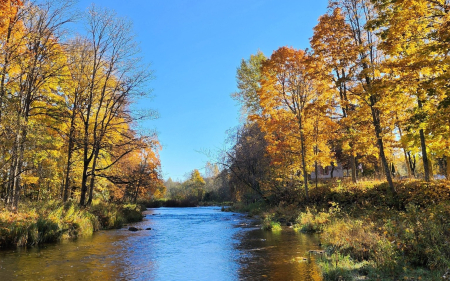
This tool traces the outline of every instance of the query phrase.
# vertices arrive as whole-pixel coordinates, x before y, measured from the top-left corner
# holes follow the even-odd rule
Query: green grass
[[[274,221],[273,217],[275,216],[272,214],[263,214],[263,218],[261,227],[263,230],[270,231],[281,231],[282,229],[281,225],[278,221]]]
[[[124,205],[97,203],[90,207],[86,208],[80,208],[76,202],[70,201],[64,204],[54,200],[46,203],[34,203],[22,204],[19,209],[22,211],[16,213],[3,209],[0,213],[0,248],[4,247],[21,246],[30,246],[50,242],[54,242],[64,239],[71,239],[82,236],[88,236],[101,229],[120,228],[124,223],[140,221],[143,218],[142,213],[143,208],[139,205],[129,204]]]
[[[237,202],[233,204],[229,207],[224,209],[227,211],[234,212],[247,213],[251,217],[255,216],[260,215],[266,210],[268,209],[268,207],[266,203],[262,201],[258,201],[250,204],[245,204],[242,202]]]

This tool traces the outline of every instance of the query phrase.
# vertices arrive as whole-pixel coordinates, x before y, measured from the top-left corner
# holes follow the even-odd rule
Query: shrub
[[[342,219],[338,219],[325,227],[322,237],[326,245],[330,248],[332,253],[337,252],[349,256],[357,261],[370,260],[376,261],[378,265],[391,268],[396,264],[397,257],[392,244],[383,236],[376,232],[372,224],[358,220],[351,220],[347,218]]]
[[[331,213],[327,212],[318,212],[314,209],[307,208],[306,212],[304,212],[300,213],[300,214],[296,220],[296,224],[301,231],[308,232],[322,232],[326,224],[330,223],[330,219]]]
[[[386,233],[396,244],[397,249],[402,252],[406,261],[416,266],[426,266],[431,269],[444,269],[450,267],[450,247],[448,237],[450,237],[450,206],[447,204],[440,204],[426,209],[420,209],[417,205],[407,204],[405,212],[400,212],[397,218],[387,220],[384,226]]]
[[[20,210],[28,210],[25,212],[13,213],[4,209],[0,214],[0,247],[34,245],[47,242],[54,242],[62,239],[73,238],[80,236],[87,236],[100,229],[119,228],[126,222],[134,222],[142,220],[142,214],[143,206],[133,204],[121,205],[101,203],[94,205],[89,208],[80,208],[78,204],[73,201],[69,201],[64,204],[63,203],[53,200],[45,203],[35,203],[21,206]]]
[[[64,205],[53,201],[42,204],[34,204],[20,208],[29,210],[25,212],[15,213],[4,211],[0,213],[0,247],[11,246],[17,246],[34,245],[47,242],[54,242],[64,238],[71,238],[83,235],[89,235],[98,229],[97,218],[84,209],[80,209],[76,203],[70,201]]]
[[[273,220],[273,214],[269,215],[265,214],[263,219],[261,228],[264,230],[277,231],[281,231],[282,229],[280,223]]]

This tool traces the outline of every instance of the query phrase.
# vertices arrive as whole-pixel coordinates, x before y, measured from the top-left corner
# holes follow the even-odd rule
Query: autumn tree
[[[92,6],[87,15],[88,29],[88,42],[90,46],[90,65],[88,71],[88,86],[85,94],[82,98],[82,106],[79,111],[83,126],[82,140],[83,160],[83,168],[81,185],[80,204],[85,206],[87,194],[89,198],[87,204],[92,202],[96,171],[108,169],[124,156],[137,148],[132,146],[136,141],[133,134],[129,132],[128,126],[135,120],[128,109],[133,98],[144,93],[142,88],[151,76],[151,73],[146,66],[142,65],[137,54],[138,50],[132,36],[131,24],[119,18],[112,12]],[[112,146],[129,147],[117,155],[109,154],[105,148]],[[98,167],[99,156],[105,157],[105,153],[113,158],[111,162]],[[90,182],[88,191],[88,180],[90,176]]]
[[[139,197],[150,199],[161,198],[165,192],[165,188],[161,179],[160,164],[158,153],[160,146],[156,139],[151,140],[149,139],[143,144],[141,149],[137,149],[123,157],[120,161],[105,173],[99,173],[98,176],[106,178],[123,189],[122,195],[122,199],[127,197],[136,203]],[[118,196],[114,196],[114,200],[119,200]]]
[[[262,110],[261,117],[255,116],[266,135],[266,139],[269,143],[268,151],[274,162],[288,163],[284,177],[298,176],[301,170],[306,197],[308,198],[308,176],[310,168],[320,152],[322,156],[329,157],[328,150],[323,146],[319,147],[318,142],[327,142],[323,134],[319,139],[318,134],[325,131],[319,127],[327,124],[329,101],[327,97],[327,87],[322,85],[316,69],[320,69],[306,52],[286,47],[282,47],[274,52],[270,58],[263,63],[262,72],[261,89],[258,93]],[[314,148],[317,154],[313,154]],[[285,158],[288,152],[289,157]]]
[[[387,65],[395,75],[392,80],[396,87],[415,102],[410,110],[410,118],[406,121],[408,130],[407,134],[415,135],[419,140],[424,172],[425,180],[429,181],[432,175],[431,170],[430,154],[431,148],[436,148],[435,152],[448,158],[449,150],[445,148],[446,144],[445,140],[450,131],[441,125],[448,121],[448,104],[448,43],[449,33],[448,29],[449,23],[449,1],[434,1],[428,0],[402,1],[378,0],[374,2],[379,12],[379,17],[371,22],[371,28],[379,32],[383,39],[381,47],[390,56]]]
[[[197,201],[201,201],[203,198],[205,182],[199,171],[195,168],[191,173],[189,179],[184,182],[183,183],[183,187],[187,193],[187,196],[193,198]]]
[[[394,108],[394,104],[386,101],[391,101],[388,90],[382,86],[380,64],[385,57],[378,47],[379,39],[375,32],[367,27],[367,23],[373,20],[377,17],[376,10],[369,0],[340,0],[338,1],[330,1],[330,7],[333,9],[339,8],[342,12],[351,34],[351,41],[350,50],[357,53],[357,58],[355,65],[354,83],[356,83],[352,91],[358,102],[357,107],[358,111],[362,113],[365,111],[370,114],[373,130],[373,134],[377,142],[379,153],[379,157],[391,192],[395,193],[395,191],[386,155],[385,137],[387,132],[391,132],[393,129],[385,126],[391,124],[385,120],[383,113]]]
[[[67,144],[67,152],[65,168],[65,173],[64,185],[62,193],[63,200],[64,202],[68,200],[70,193],[69,189],[72,181],[72,167],[75,161],[74,154],[78,147],[80,142],[79,138],[81,134],[80,122],[79,120],[82,106],[82,102],[88,88],[89,77],[88,77],[91,60],[91,48],[88,41],[81,37],[76,38],[76,39],[69,41],[65,49],[67,58],[67,63],[70,74],[65,92],[66,92],[64,121],[66,121],[66,128],[63,133],[65,139]]]
[[[30,2],[26,7],[27,16],[23,20],[24,29],[21,47],[23,53],[15,58],[16,72],[13,80],[8,81],[11,100],[11,109],[14,113],[12,132],[14,139],[12,144],[10,166],[8,192],[7,199],[13,208],[17,207],[21,188],[21,178],[23,171],[32,167],[23,166],[30,163],[23,158],[30,135],[30,123],[33,117],[45,114],[48,107],[42,105],[58,105],[62,99],[58,94],[58,83],[65,71],[64,53],[57,39],[64,30],[64,25],[72,19],[66,14],[70,8],[71,2],[59,3],[47,2],[37,6]]]
[[[11,110],[10,105],[10,100],[7,95],[10,91],[10,82],[14,81],[15,73],[11,71],[14,67],[17,59],[21,54],[22,49],[20,47],[22,43],[23,33],[23,21],[26,14],[22,2],[18,1],[0,1],[0,80],[0,122],[2,126],[0,128],[0,163],[2,195],[10,199],[9,194],[10,192],[8,184],[9,170],[11,147],[10,139],[14,137],[12,130],[13,124],[9,118],[4,121],[3,116],[8,116]]]
[[[88,35],[70,38],[67,23],[74,21],[73,2],[56,0],[38,1],[2,0],[0,6],[0,197],[15,210],[22,195],[34,200],[52,199],[62,197],[65,202],[70,196],[80,196],[82,206],[91,203],[96,191],[102,191],[101,195],[107,194],[109,190],[122,191],[132,200],[136,201],[138,196],[164,192],[159,173],[158,145],[154,135],[148,136],[135,129],[136,122],[146,117],[154,117],[154,111],[139,114],[133,111],[133,102],[147,92],[146,84],[152,73],[140,61],[129,23],[117,17],[114,13],[93,7],[87,17]],[[113,182],[116,175],[127,175],[127,184]],[[121,164],[122,160],[130,165]]]
[[[355,114],[355,108],[357,103],[352,95],[353,79],[356,66],[357,56],[357,51],[352,45],[352,34],[350,26],[345,22],[345,18],[340,8],[334,8],[328,13],[320,17],[318,25],[314,29],[314,34],[311,40],[311,45],[314,52],[314,59],[322,62],[321,66],[323,67],[322,73],[327,75],[323,79],[332,81],[332,84],[335,90],[333,93],[333,99],[339,101],[336,105],[337,109],[340,109],[341,113],[336,112],[335,118],[338,119],[341,128],[340,134],[336,135],[340,140],[340,146],[342,150],[350,155],[350,164],[352,172],[352,181],[356,183],[356,166],[357,142],[361,137],[361,133],[357,127],[362,122],[354,122]]]

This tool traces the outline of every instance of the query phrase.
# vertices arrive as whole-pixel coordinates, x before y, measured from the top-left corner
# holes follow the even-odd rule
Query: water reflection
[[[19,249],[15,251],[8,251],[0,253],[0,280],[94,280],[98,279],[109,280],[113,280],[120,279],[122,271],[127,265],[121,258],[123,252],[126,251],[121,243],[117,243],[117,239],[126,238],[125,234],[118,232],[113,234],[105,232],[100,232],[92,239],[79,239],[74,242],[66,241],[59,244],[48,245],[26,249]]]
[[[299,233],[289,228],[285,228],[280,232],[269,232],[256,229],[242,233],[241,242],[238,247],[241,251],[239,276],[241,280],[322,280],[320,273],[315,265],[314,256],[308,256],[308,250],[318,249],[318,240],[316,236]]]
[[[291,228],[278,233],[265,232],[252,225],[252,221],[242,215],[223,212],[218,208],[164,208],[148,210],[145,221],[132,225],[144,229],[153,228],[132,233],[125,229],[112,231],[101,231],[92,237],[26,249],[0,251],[0,280],[185,280],[320,280],[316,268],[312,262],[300,260],[309,250],[317,248],[316,237],[296,233]]]

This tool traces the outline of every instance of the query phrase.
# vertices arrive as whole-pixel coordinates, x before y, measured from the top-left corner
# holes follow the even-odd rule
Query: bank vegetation
[[[310,48],[305,50],[282,46],[268,57],[260,51],[243,60],[237,70],[238,91],[231,95],[241,104],[244,123],[230,133],[230,145],[219,160],[232,198],[241,209],[261,214],[268,228],[276,227],[277,223],[292,222],[299,230],[320,233],[328,257],[319,262],[326,280],[354,280],[360,278],[387,280],[410,279],[439,280],[450,266],[449,228],[450,130],[450,95],[448,49],[450,9],[449,1],[329,0],[328,11],[319,18],[310,41]]]

